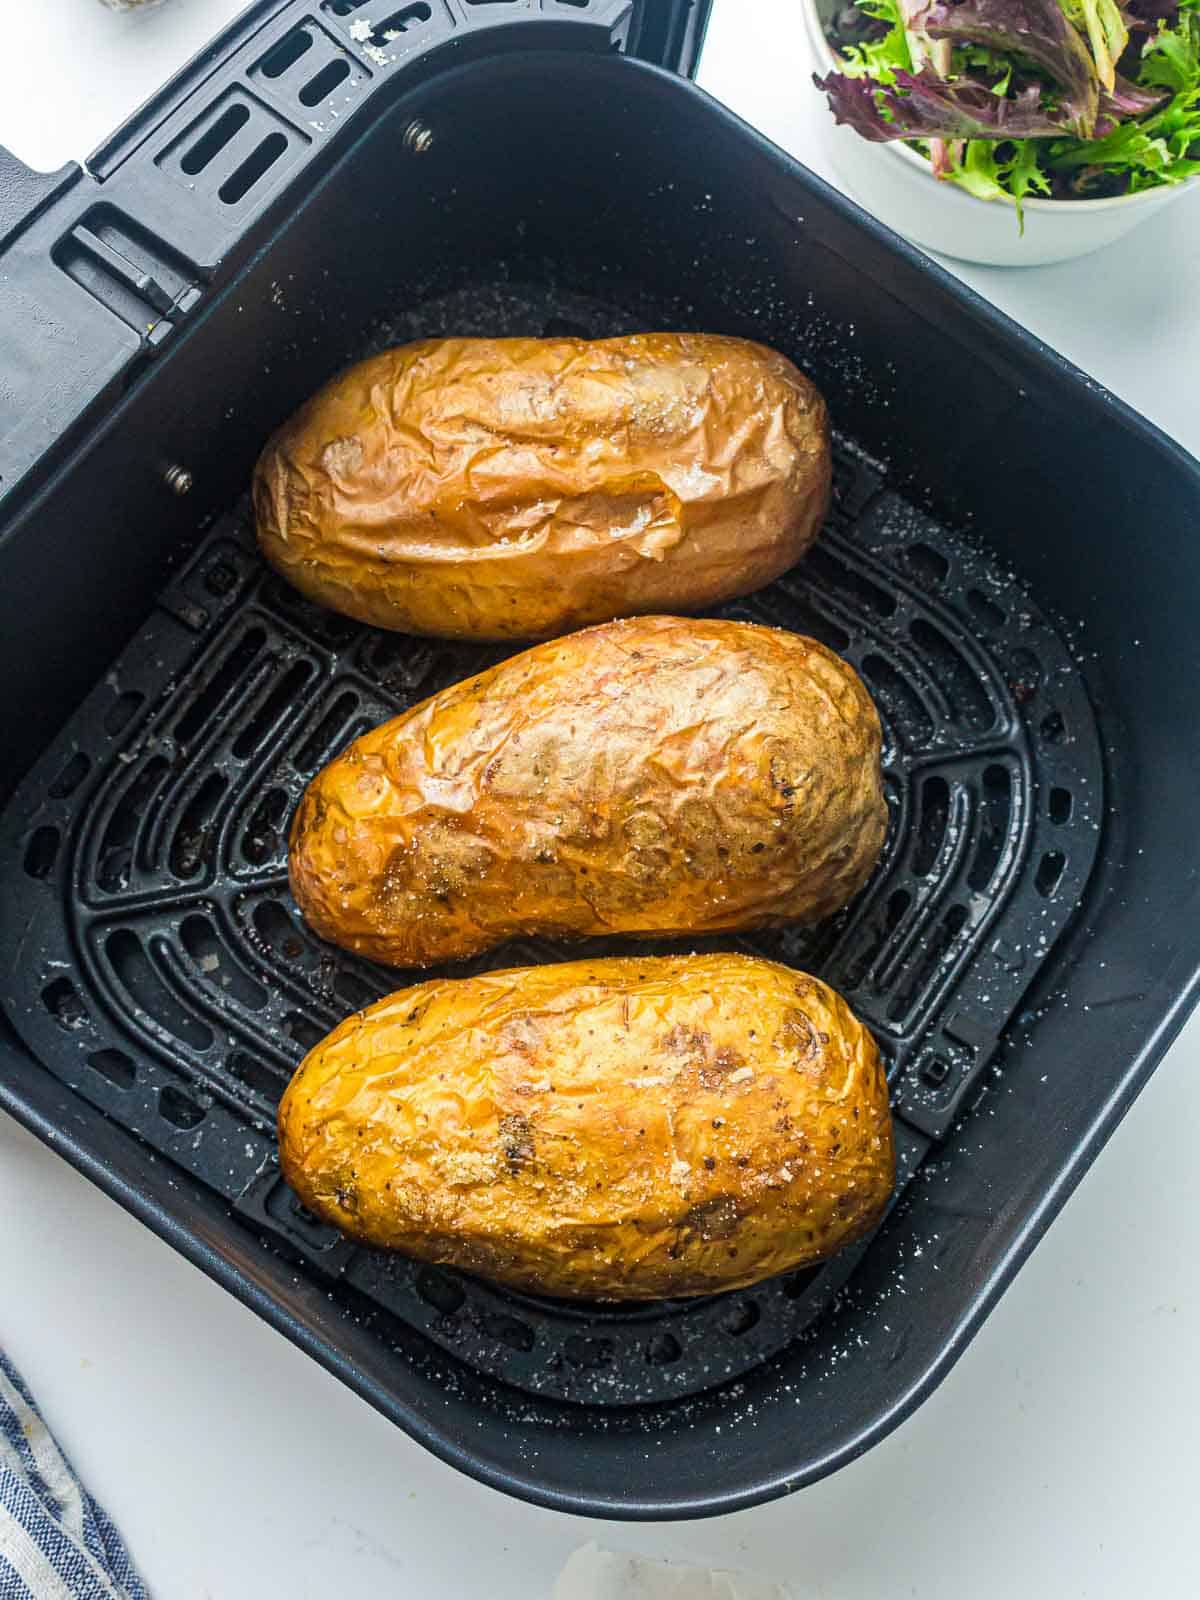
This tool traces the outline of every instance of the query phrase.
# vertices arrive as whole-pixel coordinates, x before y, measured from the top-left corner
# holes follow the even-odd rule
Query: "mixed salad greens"
[[[1030,195],[1072,200],[1131,193],[1200,175],[1200,0],[855,0],[836,15],[828,31],[843,68],[817,80],[838,119],[871,141],[907,141],[930,161],[936,175],[981,198],[1023,203]]]

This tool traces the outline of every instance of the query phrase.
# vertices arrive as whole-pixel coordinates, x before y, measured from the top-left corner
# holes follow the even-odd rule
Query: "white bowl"
[[[822,122],[830,162],[851,193],[865,208],[897,232],[927,248],[959,260],[1001,266],[1040,265],[1084,256],[1118,239],[1146,219],[1195,188],[1197,180],[1104,199],[1061,201],[1034,198],[1024,201],[1024,234],[1019,231],[1015,210],[1008,202],[980,200],[951,183],[935,179],[928,161],[902,143],[873,143],[845,125],[837,125],[830,110]],[[823,76],[838,65],[822,26],[846,0],[801,0],[817,70]]]

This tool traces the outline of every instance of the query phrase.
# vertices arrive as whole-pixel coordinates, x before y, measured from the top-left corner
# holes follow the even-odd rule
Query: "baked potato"
[[[309,1210],[357,1240],[469,1270],[530,1292],[611,1300],[691,1296],[732,1289],[825,1257],[875,1226],[893,1189],[894,1151],[886,1082],[875,1041],[838,995],[818,980],[777,964],[736,954],[585,961],[426,982],[391,995],[345,1021],[306,1056],[278,1109],[283,1175]]]
[[[324,938],[381,962],[413,968],[469,956],[517,935],[697,934],[820,919],[843,905],[868,878],[887,830],[880,770],[880,725],[874,705],[853,669],[812,638],[742,622],[654,617],[622,620],[539,645],[438,694],[362,737],[311,780],[292,823],[289,858],[292,892],[307,922]]]
[[[817,534],[827,509],[831,471],[826,407],[817,391],[784,356],[743,339],[689,334],[654,334],[610,339],[438,339],[386,351],[337,376],[273,436],[258,462],[253,490],[259,541],[266,559],[304,594],[366,623],[413,633],[481,639],[540,638],[626,614],[705,608],[763,586],[795,562]]]

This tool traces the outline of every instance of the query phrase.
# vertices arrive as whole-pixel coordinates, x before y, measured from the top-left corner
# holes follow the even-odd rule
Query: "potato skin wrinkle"
[[[788,359],[762,345],[724,336],[662,333],[607,339],[434,339],[391,349],[334,377],[270,439],[256,467],[253,494],[261,552],[287,580],[309,597],[371,625],[418,634],[477,639],[541,639],[622,615],[703,609],[762,587],[796,562],[816,536],[828,508],[831,472],[827,410],[819,393]]]
[[[391,995],[345,1021],[307,1055],[278,1110],[282,1171],[302,1202],[315,1214],[357,1240],[481,1274],[526,1291],[613,1301],[700,1295],[747,1285],[826,1257],[870,1231],[883,1214],[894,1185],[894,1147],[886,1083],[875,1041],[837,994],[815,978],[758,958],[724,954],[583,961],[423,983]]]
[[[312,779],[293,820],[289,854],[292,891],[308,923],[324,938],[382,963],[414,968],[464,958],[517,936],[694,935],[818,920],[839,909],[866,882],[883,846],[887,817],[880,772],[880,725],[874,705],[854,670],[818,642],[792,633],[740,622],[653,617],[611,623],[540,645],[434,696],[362,737]]]

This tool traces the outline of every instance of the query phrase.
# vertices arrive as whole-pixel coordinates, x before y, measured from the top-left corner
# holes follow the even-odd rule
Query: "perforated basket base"
[[[300,922],[286,890],[286,826],[306,781],[359,732],[513,651],[384,635],[307,604],[260,565],[244,506],[212,530],[130,647],[18,791],[0,824],[0,855],[9,888],[0,912],[0,967],[10,1019],[46,1069],[227,1199],[234,1212],[324,1277],[347,1284],[480,1372],[530,1392],[599,1405],[642,1404],[700,1392],[745,1372],[796,1339],[847,1280],[858,1253],[733,1295],[618,1309],[537,1299],[351,1244],[304,1213],[278,1174],[273,1112],[284,1084],[306,1050],[348,1012],[411,980],[321,944]],[[881,865],[857,901],[826,925],[737,938],[657,944],[510,945],[457,971],[642,949],[740,948],[816,972],[841,990],[874,1031],[887,1058],[900,1139],[902,1187],[929,1144],[949,1128],[1080,897],[1095,857],[1103,805],[1099,742],[1080,674],[1065,643],[1012,576],[889,491],[879,468],[839,442],[833,514],[817,549],[774,586],[719,613],[813,634],[854,663],[873,692],[885,725],[884,769],[892,822]],[[392,338],[442,330],[621,332],[636,320],[590,301],[548,307],[544,292],[505,284],[422,311],[419,326],[389,328]]]

